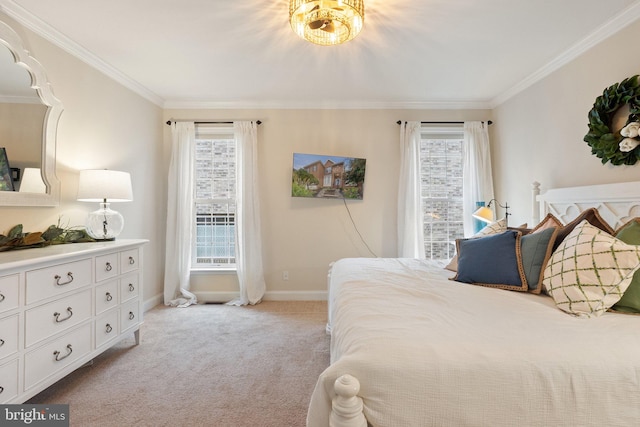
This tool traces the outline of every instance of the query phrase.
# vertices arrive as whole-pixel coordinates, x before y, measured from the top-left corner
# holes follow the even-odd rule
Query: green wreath
[[[591,153],[602,159],[603,165],[609,161],[614,165],[634,165],[640,158],[640,138],[638,134],[640,127],[640,87],[637,74],[611,86],[604,90],[603,94],[596,99],[593,107],[589,112],[589,132],[585,135],[584,140],[591,148]],[[625,105],[629,106],[630,113],[625,126],[619,130],[611,129],[613,117],[618,110]]]

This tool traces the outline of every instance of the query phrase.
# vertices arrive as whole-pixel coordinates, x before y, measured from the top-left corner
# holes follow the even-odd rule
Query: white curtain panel
[[[463,156],[463,220],[465,236],[470,236],[474,234],[474,226],[472,214],[477,209],[476,202],[484,201],[487,202],[494,198],[488,127],[486,123],[476,121],[472,122],[465,122],[463,127],[464,131]]]
[[[398,257],[405,258],[425,258],[423,226],[423,214],[421,204],[420,161],[420,135],[421,123],[417,121],[404,122],[400,125],[401,155],[400,176],[398,194]]]
[[[257,123],[248,121],[234,122],[234,131],[236,142],[236,166],[237,170],[236,179],[236,266],[240,289],[240,297],[227,304],[234,305],[251,305],[259,303],[265,294],[266,287],[263,270],[261,229],[258,182],[257,139]]]
[[[183,307],[198,303],[195,295],[189,291],[190,285],[190,276],[193,224],[193,194],[195,163],[195,126],[193,122],[173,122],[172,127],[172,151],[168,176],[168,194],[164,291],[164,305]]]

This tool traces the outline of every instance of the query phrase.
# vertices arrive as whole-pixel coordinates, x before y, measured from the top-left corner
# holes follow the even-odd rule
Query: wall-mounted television
[[[362,199],[364,190],[366,163],[365,159],[359,158],[324,155],[293,153],[292,182],[292,197],[320,198],[325,199]]]

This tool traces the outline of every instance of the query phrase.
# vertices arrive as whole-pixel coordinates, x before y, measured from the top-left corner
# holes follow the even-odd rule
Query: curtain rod
[[[235,122],[231,121],[194,121],[194,124],[232,124]],[[165,123],[170,126],[172,122],[187,121],[192,121],[190,120],[169,120]],[[259,119],[258,121],[257,119],[256,124],[260,125],[262,123]]]
[[[419,123],[424,124],[463,124],[466,122],[460,121],[422,121]],[[485,122],[490,126],[493,122],[489,120],[489,121]],[[399,119],[396,123],[399,125],[403,123]]]

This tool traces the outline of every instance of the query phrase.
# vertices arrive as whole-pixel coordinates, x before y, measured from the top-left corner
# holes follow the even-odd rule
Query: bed
[[[445,269],[443,263],[415,259],[353,258],[336,261],[329,271],[329,320],[327,328],[331,335],[331,364],[319,377],[311,399],[307,420],[308,427],[421,426],[569,426],[636,425],[640,419],[640,316],[603,309],[592,316],[575,315],[560,309],[562,301],[543,292],[514,291],[451,281],[458,273]],[[532,223],[540,225],[551,216],[566,225],[581,219],[584,212],[596,210],[598,218],[609,225],[613,233],[640,215],[640,182],[549,190],[542,196],[534,183]],[[540,278],[549,273],[548,267],[565,247],[550,249]],[[592,226],[582,219],[576,228],[591,230]],[[621,276],[631,277],[638,268],[625,269]],[[551,294],[554,290],[552,279],[545,277]]]

